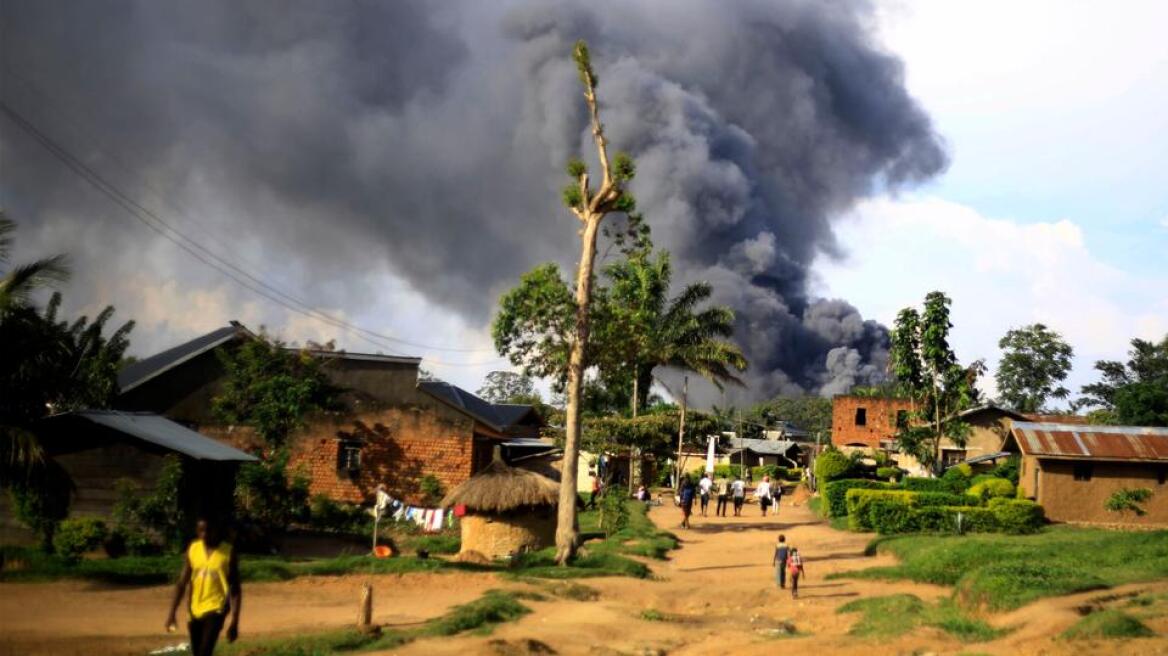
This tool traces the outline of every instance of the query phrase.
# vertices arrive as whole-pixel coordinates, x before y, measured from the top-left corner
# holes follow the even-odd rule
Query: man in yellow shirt
[[[211,656],[229,611],[232,617],[226,633],[228,642],[234,642],[237,637],[242,598],[237,554],[230,542],[226,542],[218,522],[201,518],[196,525],[196,538],[189,546],[177,584],[172,604],[166,622],[167,631],[176,630],[176,612],[189,584],[190,587],[188,628],[190,637],[190,653],[194,656]]]

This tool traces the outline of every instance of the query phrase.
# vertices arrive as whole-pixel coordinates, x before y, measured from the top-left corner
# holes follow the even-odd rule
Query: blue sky
[[[1091,364],[1098,358],[1122,359],[1130,337],[1159,338],[1168,328],[1168,118],[1168,43],[1162,32],[1168,21],[1168,2],[889,2],[878,4],[878,31],[887,49],[903,58],[909,91],[924,105],[948,144],[952,160],[949,170],[925,187],[862,204],[841,222],[838,234],[849,255],[841,261],[821,261],[816,268],[820,293],[848,298],[866,315],[890,323],[899,307],[916,302],[930,289],[942,289],[954,296],[954,343],[963,359],[997,357],[996,341],[1009,327],[1042,320],[1063,333],[1078,351],[1071,388],[1094,379]]]

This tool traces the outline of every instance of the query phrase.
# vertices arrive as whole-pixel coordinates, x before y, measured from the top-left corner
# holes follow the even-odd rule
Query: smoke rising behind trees
[[[860,199],[925,181],[945,168],[948,157],[926,114],[905,92],[901,64],[872,40],[865,3],[664,2],[563,4],[477,3],[142,2],[90,4],[5,3],[4,100],[133,194],[163,195],[201,223],[175,219],[216,249],[234,249],[312,302],[349,311],[395,300],[367,273],[384,269],[430,302],[485,327],[499,295],[535,264],[550,260],[574,268],[576,225],[559,204],[563,165],[573,155],[591,152],[570,47],[585,37],[596,54],[608,138],[637,159],[636,197],[658,245],[672,251],[679,285],[705,279],[715,287],[714,303],[734,307],[739,321],[736,337],[753,365],[745,377],[753,399],[780,393],[836,393],[879,380],[887,365],[888,332],[844,300],[811,298],[808,267],[821,252],[842,257],[831,222]],[[135,314],[131,298],[145,282],[175,281],[181,291],[227,284],[191,258],[158,254],[158,239],[78,181],[7,120],[2,118],[3,202],[22,226],[22,242],[72,254],[79,275],[66,296],[99,298]]]

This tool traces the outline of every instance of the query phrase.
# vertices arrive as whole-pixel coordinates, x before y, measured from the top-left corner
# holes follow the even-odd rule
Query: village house
[[[420,358],[310,349],[309,354],[327,361],[323,369],[340,392],[337,409],[312,414],[294,437],[290,467],[308,476],[311,495],[322,494],[340,502],[363,503],[372,499],[377,484],[385,483],[391,494],[414,504],[423,502],[419,482],[428,475],[437,479],[445,491],[453,488],[490,463],[493,446],[509,445],[520,450],[538,435],[541,419],[532,407],[489,403],[465,390],[441,381],[419,381]],[[156,412],[199,432],[244,449],[257,447],[257,440],[249,428],[224,424],[214,413],[211,400],[218,394],[226,374],[217,351],[234,348],[256,335],[240,324],[236,322],[126,367],[118,378],[122,391],[115,404],[119,409]]]
[[[1112,524],[1168,525],[1168,428],[1015,422],[1003,450],[1022,456],[1018,483],[1022,494],[1042,505],[1048,517],[1055,521]],[[1106,509],[1105,504],[1116,491],[1147,489],[1152,495],[1142,506],[1146,513],[1142,516],[1132,512],[1119,513]]]
[[[189,516],[224,514],[232,508],[236,472],[240,464],[257,460],[253,456],[195,432],[158,414],[96,410],[80,410],[47,417],[39,423],[37,431],[52,484],[69,497],[68,516],[110,517],[120,497],[119,486],[124,482],[139,490],[148,491],[155,487],[167,457],[178,457],[184,474],[178,488],[179,504]],[[26,543],[33,540],[33,533],[16,522],[6,495],[0,495],[0,540],[4,543]]]

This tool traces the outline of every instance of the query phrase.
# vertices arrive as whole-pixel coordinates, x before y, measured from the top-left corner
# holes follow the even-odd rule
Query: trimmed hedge
[[[827,449],[816,458],[814,473],[819,484],[824,485],[832,481],[845,479],[852,472],[854,464],[850,458],[836,449]]]
[[[825,499],[828,515],[832,517],[842,517],[848,515],[847,500],[847,492],[852,489],[866,489],[881,490],[896,489],[896,486],[889,483],[865,479],[842,479],[830,482],[823,486],[823,495]]]
[[[991,498],[1009,498],[1015,496],[1015,485],[1007,479],[1001,478],[986,477],[974,483],[966,492],[969,496],[975,497],[980,501]]]
[[[876,471],[876,477],[881,480],[893,480],[898,481],[903,477],[904,471],[896,467],[889,466],[891,467],[878,467]]]
[[[996,516],[1002,532],[1018,534],[1037,532],[1045,523],[1044,509],[1040,505],[1033,501],[1022,499],[994,498],[989,501],[988,507]]]
[[[880,515],[898,508],[902,508],[906,511],[914,506],[916,493],[902,490],[890,489],[872,489],[854,488],[847,491],[845,504],[847,512],[849,530],[855,531],[872,530],[874,526],[873,520],[876,515]]]
[[[929,492],[938,492],[954,494],[959,494],[965,491],[965,487],[964,480],[944,479],[917,477],[908,477],[901,480],[901,485],[904,489],[912,491]]]

